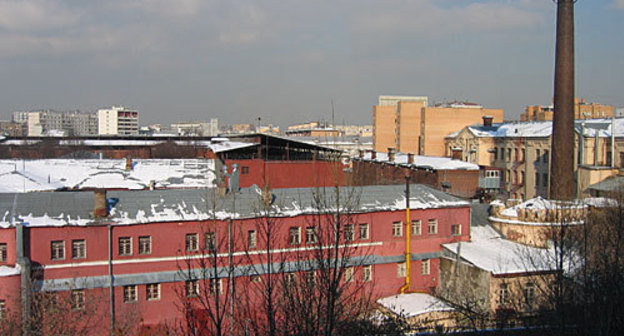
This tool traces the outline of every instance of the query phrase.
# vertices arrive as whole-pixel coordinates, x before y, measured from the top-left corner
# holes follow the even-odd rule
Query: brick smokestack
[[[94,213],[94,217],[97,218],[103,218],[108,216],[108,209],[106,197],[107,197],[106,190],[102,189],[98,189],[94,191],[95,198]]]
[[[574,150],[574,60],[574,4],[575,0],[557,0],[557,15],[554,96],[554,110],[552,140],[552,151],[550,189],[550,199],[568,200],[575,198],[574,167],[574,156],[569,154]]]

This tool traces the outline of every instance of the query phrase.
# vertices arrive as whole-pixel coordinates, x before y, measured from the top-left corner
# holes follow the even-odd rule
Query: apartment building
[[[501,195],[510,198],[528,199],[538,196],[547,198],[549,191],[552,121],[493,124],[486,120],[483,124],[470,126],[448,135],[445,140],[446,146],[445,156],[453,156],[462,160],[476,163],[482,166],[500,169],[501,179]],[[588,195],[585,189],[590,185],[616,174],[624,164],[624,118],[600,119],[576,120],[575,125],[575,143],[570,145],[570,155],[574,156],[578,196]]]
[[[453,102],[428,106],[428,98],[422,97],[380,96],[378,105],[373,106],[374,150],[381,152],[392,148],[404,153],[410,153],[429,156],[443,156],[445,152],[444,137],[451,131],[459,130],[466,126],[479,122],[485,116],[490,116],[494,122],[502,122],[504,113],[502,109],[490,109],[474,103],[464,102]]]
[[[583,99],[575,98],[574,103],[574,119],[587,119],[610,118],[615,116],[615,107],[611,105],[605,105],[593,102],[587,102]],[[550,105],[546,106],[542,105],[534,105],[525,107],[525,111],[521,116],[521,121],[553,121],[554,106]]]
[[[77,111],[65,111],[42,110],[38,111],[15,111],[12,118],[15,123],[26,123],[27,136],[37,136],[59,134],[67,136],[84,136],[97,134],[97,118],[96,114]]]
[[[109,109],[102,109],[98,110],[98,135],[139,135],[139,112],[135,110],[132,110],[122,106],[113,106]]]

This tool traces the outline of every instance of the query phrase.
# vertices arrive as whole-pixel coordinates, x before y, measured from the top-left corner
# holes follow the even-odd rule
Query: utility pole
[[[560,200],[572,200],[575,196],[574,165],[574,155],[570,155],[574,150],[574,98],[575,94],[574,79],[574,5],[577,0],[553,0],[557,5],[556,51],[555,58],[554,101],[554,111],[551,152],[552,156],[550,171],[551,173],[549,198]]]

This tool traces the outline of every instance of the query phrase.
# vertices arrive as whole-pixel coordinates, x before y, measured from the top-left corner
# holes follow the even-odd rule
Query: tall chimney
[[[575,198],[574,166],[573,155],[568,155],[574,143],[574,4],[575,0],[557,0],[556,56],[555,63],[554,96],[554,110],[552,140],[552,151],[550,187],[550,199],[567,200]]]
[[[95,218],[103,218],[108,216],[108,209],[106,197],[106,190],[104,189],[98,189],[94,191],[95,196],[94,215]]]

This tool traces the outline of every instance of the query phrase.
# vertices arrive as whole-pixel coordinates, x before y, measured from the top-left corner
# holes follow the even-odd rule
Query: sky
[[[117,0],[95,1],[71,0],[0,0],[0,119],[9,119],[12,111],[42,109],[94,111],[114,104],[139,109],[141,125],[218,118],[221,124],[262,122],[284,126],[305,121],[331,120],[333,106],[336,124],[372,124],[372,108],[380,94],[428,96],[431,103],[460,100],[476,102],[490,108],[504,108],[506,120],[518,119],[526,105],[551,104],[553,94],[554,48],[556,4],[551,0],[157,0]],[[580,0],[575,4],[576,34],[576,96],[606,104],[624,107],[624,0]]]

